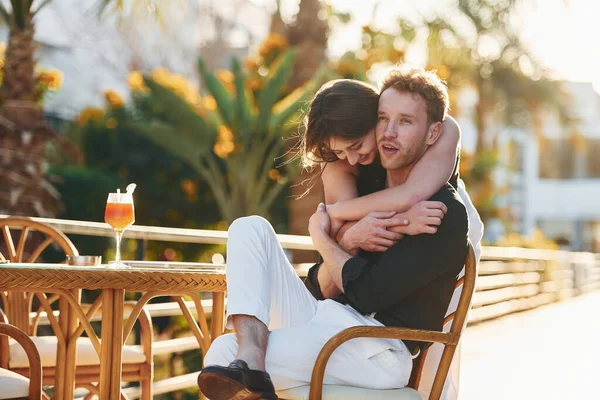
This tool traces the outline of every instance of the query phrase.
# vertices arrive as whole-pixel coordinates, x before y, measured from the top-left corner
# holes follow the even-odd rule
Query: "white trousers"
[[[375,318],[362,315],[349,306],[340,304],[332,300],[317,301],[306,288],[292,267],[282,249],[269,222],[262,217],[253,216],[237,219],[229,229],[227,252],[228,311],[227,324],[231,328],[231,315],[253,315],[269,327],[270,332],[266,357],[266,370],[270,374],[276,389],[281,390],[309,384],[315,360],[324,344],[333,336],[348,327],[362,325],[382,326]],[[334,352],[327,365],[324,383],[329,384],[342,384],[377,389],[403,388],[408,382],[412,367],[412,356],[402,341],[370,338],[359,338],[345,343]],[[235,359],[238,345],[235,334],[227,334],[216,339],[205,356],[205,365],[227,365]]]

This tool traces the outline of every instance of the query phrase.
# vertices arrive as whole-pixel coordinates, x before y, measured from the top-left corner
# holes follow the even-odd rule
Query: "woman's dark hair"
[[[341,79],[328,82],[319,89],[312,102],[308,113],[305,118],[305,131],[302,137],[302,148],[304,164],[309,166],[316,162],[332,162],[339,159],[330,148],[330,138],[334,136],[347,140],[358,140],[375,128],[377,121],[377,115],[379,95],[375,88],[365,83],[355,80]]]

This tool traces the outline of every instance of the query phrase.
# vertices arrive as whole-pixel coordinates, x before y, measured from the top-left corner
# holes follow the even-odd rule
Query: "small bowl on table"
[[[101,265],[102,256],[95,256],[83,255],[71,256],[67,255],[66,259],[68,265],[73,266],[97,266]]]

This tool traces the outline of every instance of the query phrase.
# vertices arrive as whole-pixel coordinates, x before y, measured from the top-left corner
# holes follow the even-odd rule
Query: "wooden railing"
[[[478,323],[505,315],[530,309],[594,290],[600,289],[600,254],[589,253],[516,248],[484,247],[479,268],[479,276],[468,323]],[[158,241],[209,244],[227,244],[227,232],[209,230],[170,228],[134,225],[126,231],[124,238],[145,241]],[[106,223],[39,218],[32,218],[53,226],[68,234],[113,237],[113,231]],[[154,342],[155,354],[169,354],[198,349],[198,344],[194,338],[178,338]],[[197,373],[172,378],[154,383],[154,394],[159,394],[194,386]],[[315,251],[309,236],[281,235],[277,237],[284,248]],[[153,318],[180,315],[180,307],[175,303],[148,304],[149,311]],[[309,264],[299,264],[295,266],[299,276],[305,276]],[[208,315],[211,311],[211,300],[203,300],[203,308]],[[136,397],[137,391],[132,388],[127,393],[132,397]],[[206,266],[206,264],[184,263],[188,266]],[[160,263],[177,267],[180,263]],[[224,266],[212,264],[211,267],[224,268]],[[195,312],[194,305],[190,303],[190,309]]]

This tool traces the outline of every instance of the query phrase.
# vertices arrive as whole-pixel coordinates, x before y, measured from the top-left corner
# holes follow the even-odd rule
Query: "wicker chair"
[[[445,346],[437,371],[429,399],[436,400],[440,398],[453,356],[465,326],[467,314],[470,307],[477,274],[477,265],[475,256],[470,243],[465,263],[465,273],[463,277],[457,280],[456,288],[463,287],[457,310],[446,317],[444,324],[453,321],[449,332],[438,332],[405,328],[360,326],[348,328],[331,338],[324,346],[317,359],[313,370],[311,384],[277,392],[280,399],[293,400],[357,400],[361,399],[396,400],[418,400],[422,399],[417,391],[427,351],[423,351],[413,362],[413,368],[408,386],[400,389],[382,390],[367,389],[338,385],[323,385],[325,369],[328,360],[337,347],[350,339],[362,337],[389,338],[433,343],[438,342]]]
[[[0,399],[21,399],[40,400],[42,397],[42,389],[41,385],[42,375],[42,370],[40,356],[34,343],[24,332],[14,326],[4,323],[0,323],[0,342],[7,342],[10,336],[23,348],[27,355],[28,359],[29,369],[28,373],[29,379],[9,370],[0,368]]]
[[[54,332],[59,331],[58,321],[49,305],[59,299],[58,295],[48,296],[44,293],[17,292],[13,291],[3,292],[0,287],[0,299],[7,318],[0,312],[0,322],[10,322],[31,337],[39,351],[42,365],[42,385],[53,385],[58,374],[56,363],[58,343],[65,340],[62,335],[52,336],[36,336],[40,314],[45,311]],[[47,247],[54,243],[67,255],[78,255],[78,251],[66,235],[51,226],[22,217],[9,217],[0,219],[0,225],[4,238],[5,255],[0,251],[0,260],[7,260],[11,262],[36,262]],[[123,381],[139,381],[141,386],[141,400],[152,400],[153,359],[152,348],[152,327],[149,314],[143,309],[139,318],[141,334],[141,346],[123,346]],[[98,382],[100,374],[99,358],[89,338],[81,337],[77,339],[76,359],[75,386],[88,389],[91,395],[97,394],[97,387],[91,382]],[[27,376],[29,369],[29,363],[25,352],[13,341],[0,343],[0,367]],[[16,248],[10,230],[21,230]],[[40,301],[41,306],[36,310],[32,310],[34,296]],[[87,312],[91,305],[82,304],[83,310]],[[37,236],[34,244],[27,240],[33,236]],[[80,291],[75,296],[80,299]],[[134,306],[126,305],[126,309]],[[97,304],[93,307],[98,311]]]

